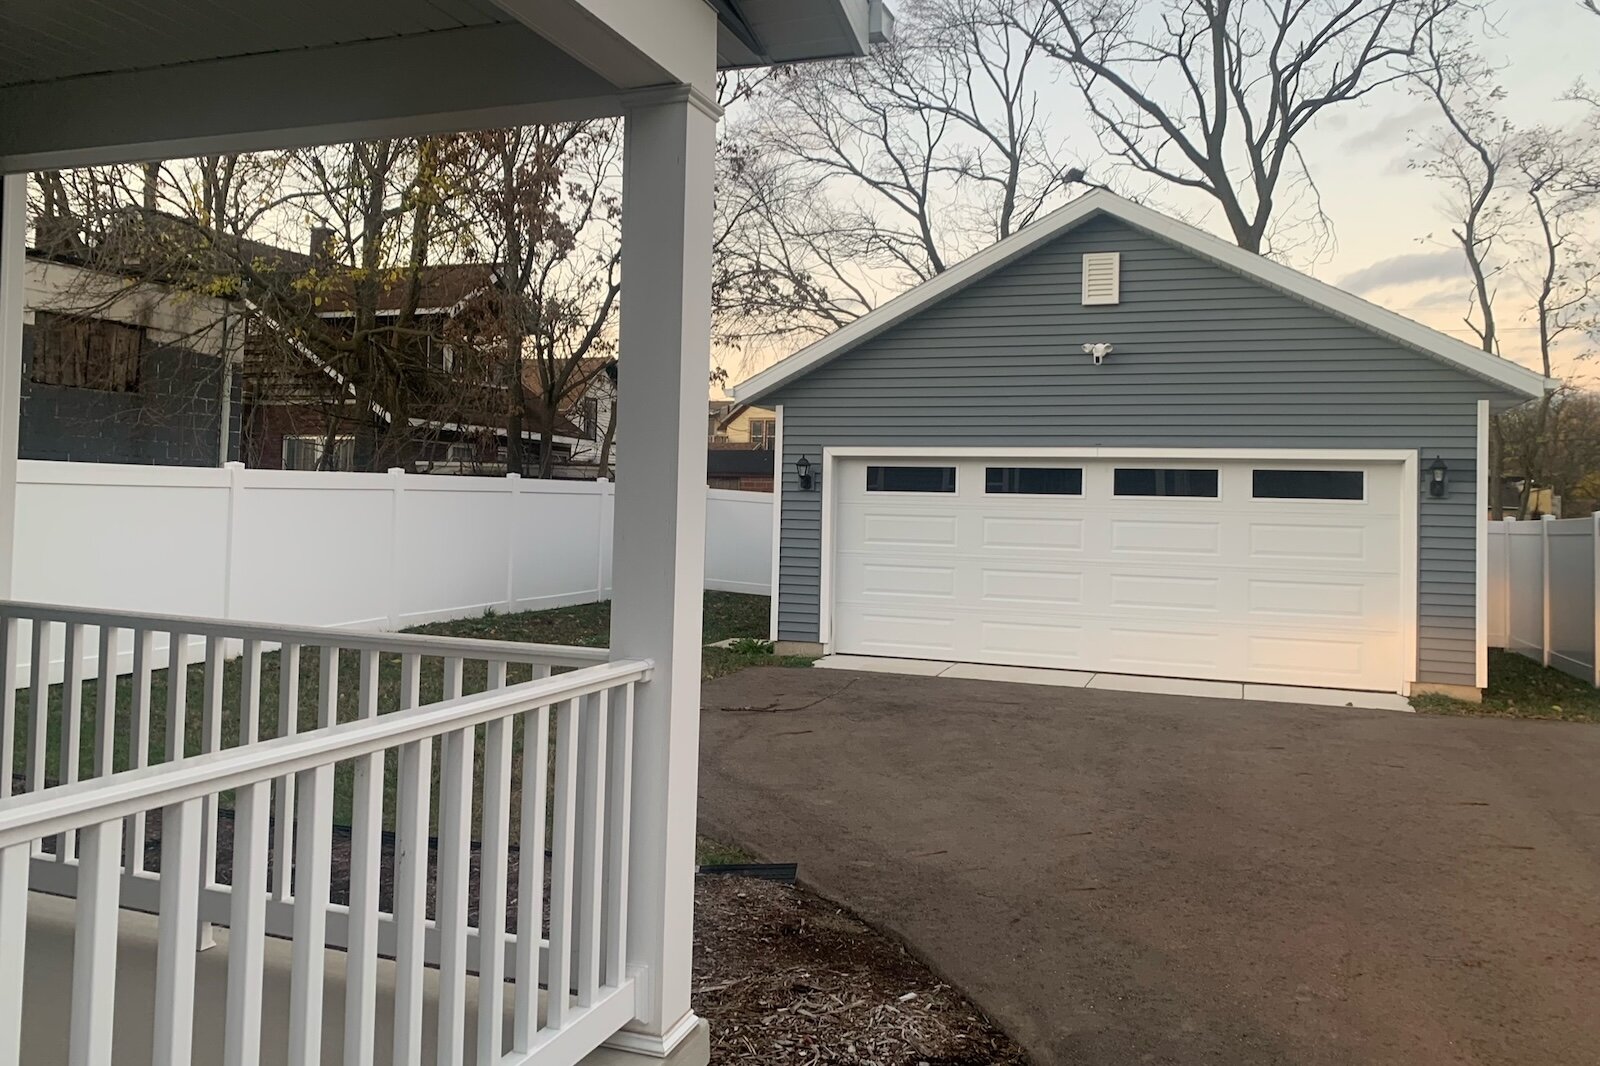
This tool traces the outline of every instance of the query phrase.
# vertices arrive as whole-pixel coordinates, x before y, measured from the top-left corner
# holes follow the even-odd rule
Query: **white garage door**
[[[840,460],[834,478],[832,646],[843,653],[1358,689],[1397,690],[1402,685],[1405,639],[1402,604],[1402,464],[1292,461],[1158,461],[997,459],[911,460]]]

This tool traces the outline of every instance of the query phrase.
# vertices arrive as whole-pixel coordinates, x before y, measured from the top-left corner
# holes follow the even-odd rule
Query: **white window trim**
[[[822,451],[818,638],[826,655],[833,652],[835,501],[836,473],[841,460],[874,459],[944,459],[951,460],[1005,458],[1124,460],[1149,459],[1222,462],[1237,461],[1289,461],[1339,463],[1393,463],[1401,466],[1399,611],[1402,619],[1403,661],[1399,694],[1407,697],[1417,680],[1419,647],[1419,514],[1421,493],[1419,451],[1411,449],[1259,449],[1048,447],[1016,448],[864,447],[824,447]],[[1486,580],[1485,553],[1480,553],[1480,581]],[[1486,618],[1480,614],[1479,641],[1486,636]],[[951,494],[925,494],[951,498]],[[1480,401],[1482,412],[1488,401]],[[1486,528],[1479,536],[1486,540]]]

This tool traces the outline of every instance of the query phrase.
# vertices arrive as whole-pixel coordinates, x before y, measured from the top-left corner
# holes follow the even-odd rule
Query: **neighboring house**
[[[736,444],[772,448],[776,438],[776,414],[773,410],[725,400],[711,400],[710,405],[709,442],[713,444]]]
[[[617,385],[617,361],[609,356],[580,359],[569,377],[566,395],[561,398],[556,418],[557,459],[555,469],[558,476],[610,477],[615,468],[616,454],[615,428]],[[539,369],[530,362],[523,368],[524,410],[530,412],[541,410],[544,390]],[[530,437],[537,446],[537,433],[530,431]]]
[[[782,470],[774,637],[841,653],[1348,689],[1474,694],[1486,684],[1485,528],[1488,417],[1554,387],[1538,375],[1112,194],[1094,191],[735,388],[738,401],[776,406]]]
[[[334,360],[313,341],[256,311],[243,365],[246,464],[266,469],[351,470],[372,465],[358,450],[381,438],[385,443],[385,462],[417,473],[503,475],[506,471],[506,413],[510,405],[492,353],[468,351],[454,322],[463,314],[483,311],[494,280],[492,267],[482,264],[447,264],[423,267],[416,278],[419,289],[406,331],[416,336],[419,349],[410,387],[413,399],[406,429],[396,436],[392,414],[382,404],[361,402],[354,387],[334,368]],[[597,476],[600,444],[612,416],[614,381],[601,372],[612,360],[594,360],[580,369],[558,415],[551,441],[554,470],[564,476]],[[319,295],[315,315],[332,332],[356,316],[353,293],[338,287]],[[376,328],[397,323],[410,298],[405,280],[386,283],[377,295]],[[542,436],[536,429],[523,429],[525,462],[536,469]],[[536,377],[523,369],[524,410],[536,407]]]
[[[224,353],[236,357],[241,345],[241,308],[232,302],[81,265],[68,259],[30,253],[26,261],[19,453],[21,458],[177,466],[217,466],[238,455],[239,391]]]

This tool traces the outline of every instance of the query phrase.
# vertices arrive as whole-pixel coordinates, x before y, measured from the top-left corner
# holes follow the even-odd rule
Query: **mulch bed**
[[[700,877],[697,884],[693,1006],[710,1024],[713,1064],[749,1066],[756,1064],[847,1064],[851,1066],[1026,1066],[1025,1053],[961,996],[891,939],[841,909],[803,890],[773,882],[741,878]]]

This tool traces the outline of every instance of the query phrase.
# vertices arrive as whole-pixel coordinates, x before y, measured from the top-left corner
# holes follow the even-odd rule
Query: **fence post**
[[[222,607],[222,616],[226,619],[234,619],[234,593],[235,575],[238,565],[237,552],[238,531],[240,524],[245,463],[237,461],[231,461],[224,464],[228,480],[228,502],[226,526],[224,534],[225,544]]]
[[[614,483],[601,476],[598,480],[601,487],[597,549],[596,602],[603,602],[608,599],[607,591],[607,576],[613,556],[615,505]]]
[[[514,472],[508,472],[505,477],[508,484],[511,514],[507,527],[511,532],[507,547],[506,572],[506,612],[511,613],[516,610],[515,587],[515,560],[517,541],[518,517],[520,512],[521,474]]]
[[[401,546],[402,542],[401,527],[401,498],[404,491],[404,468],[395,467],[387,469],[391,479],[391,521],[389,587],[389,630],[400,629],[401,611]]]
[[[1551,659],[1551,575],[1550,540],[1550,527],[1547,523],[1553,520],[1553,516],[1544,515],[1540,523],[1542,566],[1542,636],[1541,640],[1542,658],[1542,665],[1549,668]]]
[[[1591,539],[1591,552],[1594,562],[1593,570],[1594,582],[1592,605],[1594,620],[1591,641],[1591,659],[1594,664],[1594,675],[1591,683],[1600,688],[1600,510],[1592,514]]]

